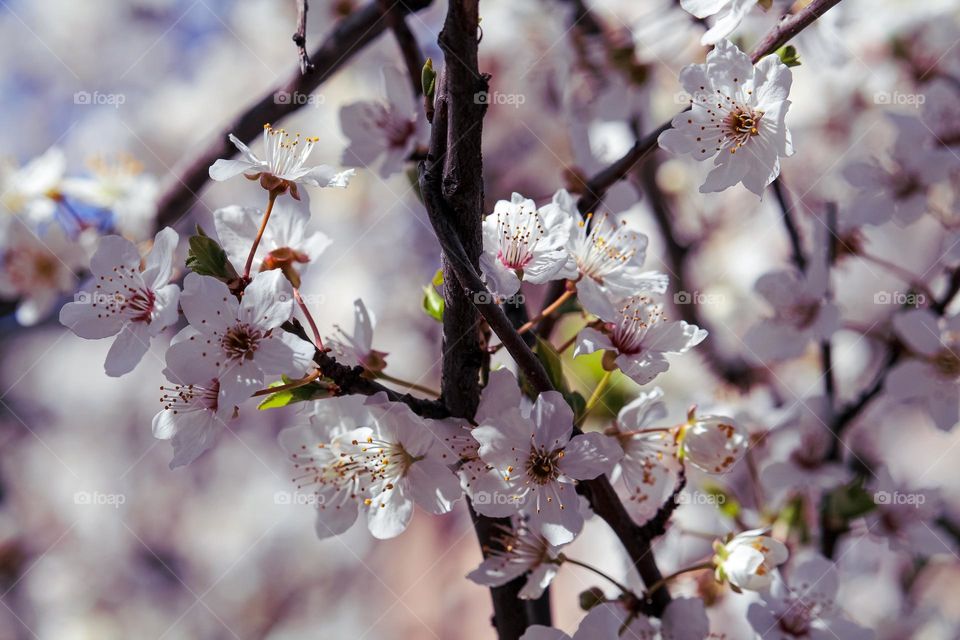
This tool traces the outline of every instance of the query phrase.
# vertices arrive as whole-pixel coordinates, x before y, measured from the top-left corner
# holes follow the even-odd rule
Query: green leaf
[[[211,276],[225,282],[229,282],[238,279],[239,275],[229,260],[226,253],[218,243],[207,235],[198,224],[197,234],[189,238],[189,248],[186,260],[186,267],[197,274]]]
[[[422,310],[429,316],[439,322],[442,322],[444,309],[444,301],[442,296],[438,292],[436,288],[443,285],[443,277],[442,270],[438,269],[431,281],[431,283],[423,287],[423,297],[421,303]]]
[[[433,98],[435,91],[436,72],[433,67],[432,58],[428,58],[423,66],[421,74],[421,87],[424,95],[429,98]]]
[[[799,55],[796,49],[793,45],[786,45],[778,50],[777,53],[783,63],[788,67],[795,67],[801,65]]]
[[[299,402],[317,400],[334,396],[336,391],[336,386],[331,379],[321,378],[303,386],[276,392],[268,395],[258,406],[258,410],[264,410],[282,407]],[[269,387],[277,387],[294,381],[283,375],[281,380],[270,384]]]
[[[863,486],[863,478],[858,477],[848,484],[836,488],[825,495],[823,503],[824,517],[839,529],[845,527],[849,521],[864,515],[873,510],[876,506],[873,496]]]
[[[537,342],[534,348],[534,351],[546,370],[548,377],[554,388],[565,396],[569,395],[569,387],[564,375],[561,357],[552,344],[547,341],[537,337]]]
[[[741,505],[735,498],[719,486],[714,485],[712,486],[705,486],[704,490],[708,495],[712,496],[718,510],[721,514],[734,520],[741,513]]]

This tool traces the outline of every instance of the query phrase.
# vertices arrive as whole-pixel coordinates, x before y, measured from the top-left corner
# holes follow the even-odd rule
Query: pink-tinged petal
[[[363,352],[368,353],[372,350],[373,332],[376,322],[375,315],[367,309],[361,298],[354,301],[354,330],[353,337],[355,345],[359,347]]]
[[[462,495],[462,491],[458,477],[446,466],[429,460],[422,460],[410,466],[406,476],[407,488],[409,494],[417,505],[429,513],[436,515],[444,514],[450,512],[456,502]]]
[[[376,539],[389,539],[400,535],[407,527],[412,517],[414,505],[413,500],[401,490],[401,484],[392,489],[388,489],[372,499],[372,503],[367,509],[367,524],[370,532]]]
[[[937,427],[942,430],[949,431],[960,421],[960,390],[955,384],[940,382],[928,390],[928,410]]]
[[[150,333],[146,324],[138,322],[128,322],[118,334],[107,355],[105,363],[105,371],[108,376],[119,377],[133,370],[140,361],[149,348]]]
[[[511,562],[505,562],[501,557],[491,557],[485,559],[478,568],[469,573],[466,577],[472,581],[483,586],[494,587],[501,586],[526,573],[528,567],[525,563]]]
[[[343,492],[338,495],[331,490],[325,491],[321,490],[316,497],[318,502],[315,524],[315,531],[320,540],[345,533],[356,522],[359,509],[357,503],[350,499],[338,498]]]
[[[465,489],[472,502],[473,509],[482,515],[493,518],[508,517],[517,513],[523,505],[524,497],[516,492],[503,478],[497,470],[488,468],[481,462],[475,462],[462,465],[459,470],[462,485],[466,485]]]
[[[313,365],[313,357],[315,353],[315,347],[310,343],[296,336],[283,331],[279,331],[264,339],[258,344],[255,356],[255,362],[266,375],[277,375],[281,374],[296,378],[302,377]]]
[[[655,422],[664,419],[668,413],[663,400],[663,391],[659,388],[655,388],[650,391],[641,393],[638,397],[621,408],[618,414],[617,423],[622,430],[637,430],[651,425]]]
[[[534,428],[533,421],[529,418],[524,416],[518,407],[502,412],[487,424],[483,424],[471,430],[471,434],[479,444],[478,455],[488,464],[496,468],[502,473],[515,462],[519,451],[523,451],[530,446],[530,437]]]
[[[292,288],[281,270],[271,270],[257,274],[244,291],[238,315],[240,321],[264,329],[273,329],[289,319],[293,310],[293,299]]]
[[[573,484],[554,482],[540,486],[532,495],[533,505],[530,499],[523,506],[524,510],[530,514],[530,526],[539,531],[551,545],[560,546],[570,542],[581,532],[583,525],[583,517],[579,511],[577,495]]]
[[[356,173],[354,169],[350,169],[343,171],[338,171],[332,167],[325,165],[320,165],[301,172],[297,173],[295,180],[312,186],[321,187],[331,187],[344,188],[348,186],[350,180]]]
[[[937,378],[930,365],[913,359],[899,363],[891,369],[886,378],[884,389],[894,400],[907,400],[927,396],[927,391],[937,384]]]
[[[230,261],[236,269],[243,266],[259,227],[259,223],[263,212],[258,209],[233,205],[214,210],[214,226],[222,247],[226,252]],[[262,259],[264,251],[258,246],[257,257]],[[259,268],[259,260],[255,258],[254,265],[255,270]]]
[[[621,371],[639,385],[644,385],[650,382],[660,374],[666,372],[669,368],[669,364],[665,358],[659,353],[652,353],[648,355],[639,357],[626,355],[618,355],[614,362]]]
[[[166,227],[156,234],[153,246],[144,261],[145,265],[143,276],[144,283],[151,289],[157,289],[166,285],[171,279],[173,272],[173,257],[178,244],[179,236],[172,228]]]
[[[539,599],[557,574],[558,565],[553,564],[543,563],[536,567],[528,576],[524,586],[517,595],[521,599]]]
[[[578,334],[574,353],[574,357],[603,350],[615,350],[613,343],[607,335],[593,328],[585,328]]]
[[[227,367],[219,376],[221,387],[220,385],[219,405],[225,408],[239,405],[251,397],[254,392],[264,387],[264,374],[255,362],[245,361],[240,364],[234,364]]]
[[[683,9],[698,18],[705,18],[714,15],[727,6],[731,0],[680,0],[680,4]]]
[[[750,162],[744,149],[740,154],[735,154],[728,151],[722,151],[718,154],[714,169],[708,175],[705,181],[698,190],[703,193],[721,192],[743,180],[750,168]]]
[[[177,384],[204,384],[218,377],[219,369],[219,361],[223,356],[219,349],[219,344],[215,344],[210,338],[188,327],[178,334],[179,341],[171,344],[165,355],[166,369],[165,373],[170,380]]]
[[[787,100],[792,84],[792,71],[781,60],[777,54],[770,54],[761,59],[755,66],[754,86],[758,87],[754,91],[753,97],[757,104],[767,107],[764,117],[769,113],[769,105]],[[755,4],[755,0],[748,1]]]
[[[519,291],[520,287],[520,280],[513,269],[506,267],[495,255],[485,252],[481,254],[479,261],[481,269],[485,282],[494,294],[504,297],[508,297],[513,295]]]
[[[619,640],[621,627],[624,620],[619,614],[618,605],[613,603],[605,603],[591,609],[581,622],[577,632],[573,635],[573,640]]]
[[[564,456],[559,465],[562,473],[567,476],[579,480],[589,480],[611,472],[616,464],[623,456],[623,450],[615,439],[597,432],[589,432],[575,437],[564,447]]]
[[[174,284],[169,284],[155,291],[155,314],[149,324],[151,335],[156,336],[167,327],[171,326],[177,322],[179,318],[179,302],[180,290],[178,286]]]
[[[139,271],[141,256],[135,245],[126,239],[115,235],[101,237],[97,250],[91,258],[90,268],[95,277],[100,276],[112,277],[116,269],[127,271],[133,270]]]
[[[606,321],[613,321],[616,317],[617,313],[614,296],[591,278],[586,277],[577,282],[577,291],[578,299],[584,309]]]
[[[216,181],[225,181],[242,174],[260,172],[264,167],[261,165],[252,163],[246,160],[218,159],[210,166],[209,173],[210,178]]]
[[[487,385],[482,391],[480,402],[475,419],[480,424],[493,420],[505,409],[521,407],[521,394],[517,379],[509,369],[501,368],[490,373]]]
[[[171,469],[190,464],[206,451],[212,447],[223,426],[223,421],[210,411],[194,411],[177,416],[176,422],[176,432],[171,439],[174,451],[174,456],[169,465]]]
[[[574,416],[570,407],[560,393],[556,391],[547,391],[539,395],[533,406],[530,417],[536,426],[534,434],[534,441],[538,446],[545,447],[551,451],[564,447],[568,442],[572,433]]]
[[[198,330],[204,332],[222,332],[235,323],[239,304],[224,283],[210,276],[202,276],[192,272],[186,275],[180,299],[180,304],[189,323]]]
[[[59,322],[79,336],[86,339],[101,339],[117,334],[122,328],[124,321],[118,314],[111,314],[104,317],[99,308],[92,305],[92,301],[69,302],[62,307],[59,316]]]
[[[232,133],[228,134],[228,138],[234,145],[241,154],[242,158],[252,164],[257,165],[265,164],[249,149],[249,147]],[[266,140],[268,136],[265,131],[264,137]]]
[[[852,186],[872,192],[879,191],[889,182],[890,178],[889,174],[881,168],[873,164],[862,162],[854,162],[842,169],[842,175]]]
[[[926,309],[914,309],[895,315],[892,320],[894,328],[897,334],[907,345],[913,351],[921,355],[931,356],[939,352],[943,347],[941,340],[941,334],[938,317]]]
[[[519,640],[570,640],[570,636],[560,630],[551,627],[540,625],[532,625],[525,631]]]

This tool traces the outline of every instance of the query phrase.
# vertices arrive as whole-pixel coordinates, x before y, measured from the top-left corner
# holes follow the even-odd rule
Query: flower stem
[[[389,375],[384,372],[376,372],[376,378],[389,382],[436,397],[440,396],[439,392],[433,389]]]
[[[294,287],[293,290],[294,297],[298,305],[305,317],[312,331],[314,338],[314,342],[317,349],[324,351],[323,343],[317,326],[311,314],[302,297],[298,288]]]
[[[587,401],[584,411],[577,422],[578,426],[584,422],[586,418],[599,402],[607,388],[612,378],[613,371],[606,371],[604,375],[598,383]]]
[[[714,568],[714,565],[712,561],[707,561],[677,571],[664,577],[649,587],[645,594],[648,598],[655,592],[666,585],[670,581],[683,574],[701,570]]]
[[[313,372],[302,378],[286,384],[270,387],[256,391],[251,395],[254,397],[272,394],[304,386],[310,383],[320,377],[321,373],[319,369],[315,369]]]
[[[605,579],[613,584],[625,594],[632,594],[632,591],[627,587],[604,572],[584,562],[573,559],[561,554],[558,556],[558,560],[562,563],[566,562],[586,569]]]
[[[245,264],[243,276],[243,281],[249,281],[250,275],[255,254],[264,232],[272,212],[273,207],[279,192],[275,190],[270,190],[268,198],[268,203],[262,219],[260,226],[249,253]]]

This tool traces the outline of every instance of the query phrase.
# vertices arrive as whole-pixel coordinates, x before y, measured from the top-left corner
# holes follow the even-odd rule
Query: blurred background
[[[190,466],[169,471],[170,445],[151,436],[168,336],[157,341],[134,372],[118,381],[102,373],[109,341],[82,341],[58,324],[55,311],[30,328],[7,314],[0,326],[0,639],[228,638],[491,639],[489,592],[463,578],[482,558],[464,504],[444,518],[418,514],[404,536],[375,545],[362,524],[339,538],[316,540],[311,509],[292,498],[291,474],[275,434],[298,421],[297,408],[242,412],[212,450]],[[231,119],[295,70],[295,3],[287,0],[100,0],[94,2],[3,0],[0,4],[2,154],[16,167],[54,147],[64,150],[69,175],[85,175],[102,158],[134,160],[162,191],[172,178],[171,167],[188,159]],[[480,69],[492,74],[491,89],[508,98],[492,101],[483,127],[487,207],[516,190],[539,201],[603,167],[684,105],[677,76],[684,65],[704,60],[703,25],[668,0],[598,0],[589,4],[597,24],[574,23],[575,2],[483,0]],[[847,201],[853,192],[840,174],[845,164],[883,154],[894,138],[889,112],[917,115],[929,84],[918,82],[912,60],[926,60],[960,74],[959,11],[956,1],[845,0],[794,43],[800,51],[788,119],[798,154],[784,162],[783,178],[796,199],[805,234],[827,201]],[[391,374],[438,387],[439,325],[421,310],[421,292],[439,266],[439,250],[409,177],[360,170],[348,189],[312,193],[313,225],[335,240],[303,285],[325,336],[338,324],[351,328],[353,299],[362,298],[378,318],[374,347],[387,353]],[[712,324],[714,348],[731,357],[743,356],[741,337],[768,309],[751,289],[759,275],[788,264],[789,247],[771,193],[760,200],[740,187],[707,197],[697,193],[707,164],[663,157],[654,177],[670,201],[682,239],[701,238],[686,283]],[[859,536],[838,561],[851,569],[838,597],[851,616],[883,638],[958,638],[960,572],[955,541],[945,532],[941,547],[921,563],[871,535]],[[948,516],[960,514],[960,465],[956,464],[960,433],[939,432],[921,409],[879,400],[862,417],[851,436],[859,455],[887,466],[898,482],[939,490]],[[747,416],[752,429],[769,429],[820,387],[816,354],[776,367],[767,381],[745,394],[715,377],[695,351],[678,359],[659,381],[678,422],[694,402]],[[399,65],[398,46],[386,33],[356,55],[281,126],[320,139],[312,158],[337,166],[347,141],[340,129],[338,110],[345,102],[379,99],[381,67]],[[933,283],[957,214],[952,187],[944,189],[940,213],[905,228],[890,224],[863,232],[870,251]],[[834,287],[849,324],[870,326],[893,313],[876,292],[907,290],[905,283],[868,261],[850,259],[835,271]],[[683,531],[725,532],[734,526],[714,505],[685,504],[655,551],[665,573],[708,554],[709,541]],[[853,330],[834,338],[839,397],[854,398],[879,358],[876,346]],[[230,204],[262,206],[257,185],[236,180],[208,185],[197,204],[175,226],[184,238],[197,223],[212,230],[212,210]],[[629,180],[612,190],[605,204],[651,236],[648,265],[671,274],[650,205]],[[631,581],[617,543],[602,523],[592,520],[569,553]],[[753,637],[742,616],[749,600],[689,579],[678,590],[710,596],[716,623],[731,639]],[[576,594],[598,582],[572,567],[560,573],[553,589],[556,623],[567,630],[577,627]],[[317,45],[358,2],[312,0],[308,17],[308,48]],[[426,55],[443,59],[435,43],[445,7],[437,2],[408,20]],[[587,394],[602,373],[597,358],[565,361],[575,386]],[[745,50],[760,39],[778,14],[755,11],[737,33]],[[639,389],[623,378],[606,404],[613,410]],[[743,490],[745,469],[722,479],[731,496]],[[564,321],[557,336],[569,337],[580,325]],[[543,291],[524,292],[537,305]],[[154,236],[149,224],[136,241]],[[597,412],[597,427],[612,416]]]

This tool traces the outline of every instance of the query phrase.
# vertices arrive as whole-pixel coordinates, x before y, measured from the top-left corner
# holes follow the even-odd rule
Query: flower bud
[[[772,571],[788,559],[789,554],[785,545],[777,540],[765,535],[763,530],[752,530],[738,534],[724,544],[718,541],[714,543],[715,553],[713,561],[716,566],[716,577],[719,582],[727,581],[735,591],[746,590],[761,591],[767,589],[772,584]]]
[[[686,424],[682,426],[678,437],[681,447],[681,457],[700,469],[709,473],[724,473],[730,470],[744,454],[748,446],[747,434],[733,419],[722,416],[712,416],[696,417],[691,415]]]

